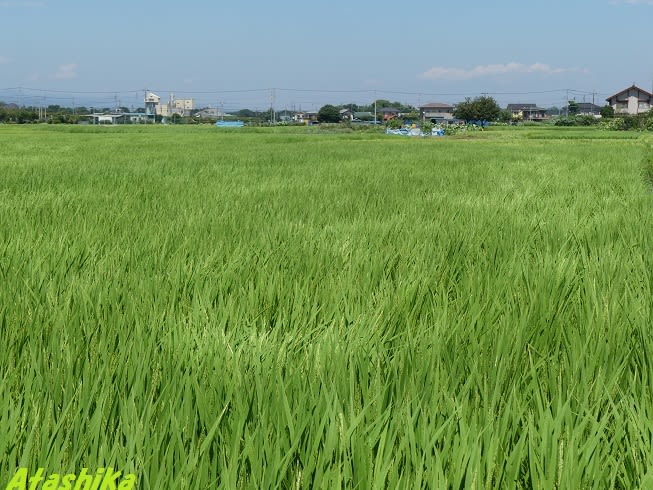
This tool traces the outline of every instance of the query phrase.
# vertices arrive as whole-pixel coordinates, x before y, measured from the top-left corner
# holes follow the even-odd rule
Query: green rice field
[[[109,467],[136,475],[138,489],[336,489],[653,488],[653,138],[645,134],[570,128],[501,128],[455,137],[415,139],[364,132],[337,133],[311,128],[221,130],[213,127],[0,126],[0,489],[21,467],[61,474]]]

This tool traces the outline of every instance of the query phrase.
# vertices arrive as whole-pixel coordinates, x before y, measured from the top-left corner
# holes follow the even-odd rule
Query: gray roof
[[[538,109],[536,104],[528,103],[526,104],[508,104],[507,106],[507,110],[536,110]]]
[[[419,108],[422,109],[438,109],[453,108],[453,105],[445,103],[433,102],[435,103],[428,103],[420,106]]]
[[[646,96],[643,98],[653,98],[653,94],[633,84],[633,85],[607,98],[606,101],[610,101],[612,99],[630,91],[631,90],[635,90],[639,91],[638,97],[641,101],[641,95],[642,95]]]

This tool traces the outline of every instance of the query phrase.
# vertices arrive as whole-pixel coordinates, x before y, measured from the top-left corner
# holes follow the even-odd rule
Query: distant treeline
[[[0,122],[9,123],[27,123],[44,122],[73,123],[78,121],[80,116],[86,115],[92,112],[89,108],[82,106],[73,108],[56,105],[40,106],[19,106],[16,104],[8,104],[0,101]],[[99,112],[110,111],[107,107],[101,109],[97,109]]]
[[[58,105],[38,106],[20,106],[14,103],[7,103],[0,101],[0,123],[16,123],[20,124],[41,122],[58,123],[75,123],[87,118],[79,117],[95,113],[133,112],[144,113],[144,108],[131,109],[127,107],[112,108],[106,107],[67,107]],[[244,108],[236,111],[232,111],[225,117],[234,116],[252,123],[263,123],[273,121],[279,121],[281,116],[291,116],[299,111],[294,110],[278,109],[274,112],[270,109],[259,111]],[[396,101],[380,99],[376,101],[377,110],[385,107],[392,107],[403,113],[409,113],[418,112],[415,107]],[[347,109],[353,112],[373,112],[375,105],[374,101],[366,105],[352,103],[337,105],[337,109]],[[191,110],[191,117],[202,110],[201,109]],[[160,115],[157,120],[161,119]]]

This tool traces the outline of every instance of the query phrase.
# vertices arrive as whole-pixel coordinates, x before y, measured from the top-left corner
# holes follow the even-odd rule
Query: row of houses
[[[616,115],[634,115],[649,112],[653,106],[653,94],[633,84],[633,85],[611,96],[606,99],[607,105],[611,107]],[[520,117],[526,120],[543,120],[549,118],[546,109],[537,107],[536,104],[509,104],[507,108],[514,116]],[[601,107],[593,103],[577,102],[577,113],[581,115],[598,116],[601,114]]]
[[[633,115],[650,111],[653,106],[653,94],[633,84],[633,85],[611,96],[606,99],[607,104],[613,108],[615,114],[628,114]],[[455,105],[438,102],[433,102],[419,106],[419,116],[421,120],[429,120],[436,123],[447,123],[455,120]],[[506,108],[514,118],[531,121],[544,121],[552,117],[548,109],[540,107],[533,103],[510,103]],[[589,116],[599,116],[601,112],[601,106],[587,102],[577,102],[577,114]],[[380,119],[385,121],[401,115],[397,109],[391,108],[382,108],[378,111]],[[346,118],[355,119],[360,113],[350,113],[344,110],[340,113]]]
[[[653,94],[633,84],[633,85],[607,98],[607,104],[613,108],[615,114],[629,114],[634,115],[651,110],[653,106]],[[161,103],[161,98],[157,95],[150,92],[145,97],[146,114],[167,117],[177,114],[181,116],[188,116],[194,109],[194,99],[178,99],[171,93],[168,103]],[[441,123],[455,122],[455,105],[441,102],[431,102],[418,107],[420,120]],[[551,117],[549,110],[532,103],[512,103],[507,105],[506,110],[510,112],[513,118],[528,121],[545,121]],[[341,119],[354,122],[375,120],[383,121],[404,116],[398,109],[390,107],[380,107],[375,114],[371,112],[356,112],[345,109],[340,110]],[[587,102],[578,102],[577,106],[579,115],[600,116],[601,106]],[[289,120],[302,123],[309,123],[317,120],[318,112],[298,112],[291,116],[287,116]],[[207,113],[205,117],[221,115],[216,108],[215,113]]]

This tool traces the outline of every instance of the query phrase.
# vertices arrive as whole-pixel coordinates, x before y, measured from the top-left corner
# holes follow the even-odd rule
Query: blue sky
[[[182,2],[139,0],[0,0],[0,100],[32,103],[35,99],[68,106],[71,102],[111,106],[116,101],[128,106],[140,106],[145,87],[167,98],[172,91],[179,97],[193,97],[201,105],[222,105],[227,110],[269,107],[272,94],[276,108],[316,109],[325,103],[369,103],[376,97],[414,104],[437,101],[452,103],[488,92],[501,103],[534,102],[544,106],[562,105],[567,97],[604,104],[604,98],[634,83],[650,91],[653,85],[653,62],[649,54],[652,38],[653,0],[581,0],[411,1],[293,0],[285,1],[189,0]]]

